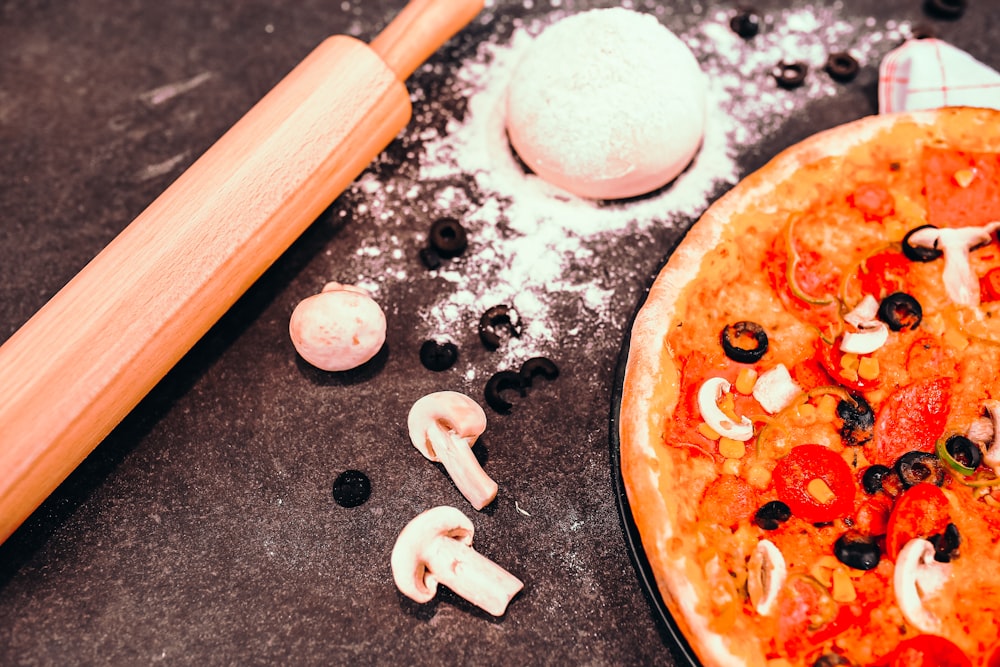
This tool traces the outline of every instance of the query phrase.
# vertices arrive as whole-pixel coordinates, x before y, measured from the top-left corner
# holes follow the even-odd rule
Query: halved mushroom
[[[731,389],[731,383],[723,378],[715,377],[707,380],[701,385],[698,394],[698,405],[702,418],[715,432],[724,437],[745,442],[753,437],[753,424],[751,420],[744,416],[737,424],[718,407],[718,400]]]
[[[932,595],[941,588],[950,576],[950,565],[935,561],[935,548],[931,542],[922,538],[914,538],[905,544],[896,559],[894,575],[894,591],[897,604],[907,621],[922,632],[935,633],[940,630],[941,620],[929,611],[924,605],[924,598]]]
[[[426,395],[415,402],[408,415],[408,431],[412,444],[429,460],[442,463],[456,486],[475,509],[480,510],[495,499],[498,489],[497,483],[483,470],[470,448],[486,428],[486,415],[482,408],[471,398],[461,393],[452,391],[441,391]]]
[[[978,419],[970,425],[967,435],[973,442],[983,450],[983,464],[992,469],[994,473],[1000,476],[1000,400],[987,400],[983,405],[985,416]]]
[[[474,529],[472,522],[459,509],[448,506],[439,506],[427,510],[415,517],[399,534],[391,555],[391,568],[395,584],[403,594],[419,603],[426,603],[435,597],[439,583],[443,584],[459,596],[494,616],[503,616],[510,601],[523,587],[523,582],[472,548]]]
[[[980,290],[979,281],[972,269],[969,262],[970,251],[991,241],[994,233],[1000,228],[1000,220],[979,227],[937,228],[929,226],[915,231],[908,236],[911,245],[943,251],[945,263],[943,279],[946,292],[951,300],[960,305],[976,307],[980,302]]]
[[[774,611],[779,591],[784,584],[787,577],[787,567],[781,551],[771,541],[764,539],[759,542],[748,562],[748,573],[747,586],[750,600],[757,612],[763,616],[767,616]]]

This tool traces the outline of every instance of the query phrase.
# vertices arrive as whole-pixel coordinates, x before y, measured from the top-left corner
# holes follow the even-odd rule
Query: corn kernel
[[[738,476],[740,471],[740,463],[739,459],[733,458],[727,458],[723,463],[721,467],[723,473],[729,475]]]
[[[954,173],[954,180],[961,188],[967,188],[976,177],[976,171],[973,169],[960,169]]]
[[[859,377],[866,380],[873,380],[878,377],[880,370],[879,364],[877,358],[866,356],[860,359],[857,371]]]
[[[949,327],[944,333],[944,342],[949,346],[959,351],[961,351],[968,347],[969,343],[968,339],[957,330]]]
[[[816,417],[817,411],[815,406],[809,403],[804,403],[796,408],[797,416],[802,420],[808,423],[812,423]]]
[[[820,397],[817,407],[817,417],[822,421],[827,422],[831,422],[835,419],[837,407],[839,403],[839,399],[831,394],[827,394]]]
[[[697,429],[700,434],[707,438],[711,440],[718,440],[721,436],[710,426],[707,423],[703,422],[698,425]]]
[[[853,353],[845,353],[840,360],[840,365],[842,369],[857,369],[859,361],[858,355]]]
[[[842,565],[836,557],[830,554],[827,554],[820,557],[817,563],[819,566],[827,568],[831,570],[840,568]]]
[[[719,453],[728,459],[740,459],[745,455],[746,451],[745,443],[741,441],[723,437],[719,441]]]
[[[835,601],[845,603],[852,602],[857,599],[857,594],[848,572],[843,568],[838,568],[833,571],[833,577],[832,596]]]
[[[735,382],[735,387],[738,392],[745,395],[750,395],[752,392],[758,376],[758,374],[756,370],[752,368],[742,368]]]
[[[752,465],[744,470],[744,477],[750,486],[759,490],[764,490],[770,485],[771,477],[771,473],[765,467],[758,465]]]
[[[810,495],[819,502],[825,504],[829,503],[835,498],[835,494],[826,483],[825,481],[819,478],[813,478],[807,485],[807,490]]]
[[[839,374],[842,378],[851,382],[858,382],[858,374],[857,370],[853,369],[848,369],[846,368],[841,370]]]

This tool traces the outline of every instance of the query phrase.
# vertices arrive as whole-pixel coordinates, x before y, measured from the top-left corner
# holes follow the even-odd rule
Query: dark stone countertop
[[[290,310],[344,267],[364,271],[365,248],[376,226],[362,187],[340,198],[0,549],[0,665],[241,664],[676,664],[680,655],[656,617],[631,561],[615,499],[608,434],[614,370],[633,309],[683,225],[626,230],[602,239],[601,279],[612,296],[605,319],[593,319],[562,307],[560,325],[575,332],[546,348],[563,372],[504,417],[489,412],[487,468],[502,488],[495,504],[480,514],[470,510],[440,469],[419,458],[406,437],[405,416],[415,398],[438,389],[460,389],[481,400],[482,384],[500,363],[477,343],[474,322],[457,322],[454,334],[463,352],[458,366],[438,375],[420,367],[414,314],[431,306],[435,284],[416,258],[417,244],[398,261],[412,279],[385,283],[378,296],[389,317],[388,348],[356,373],[323,374],[299,362],[286,334]],[[369,41],[403,5],[402,1],[77,0],[71,3],[7,0],[0,7],[0,340],[7,338],[277,81],[327,35],[347,32]],[[389,573],[389,554],[398,531],[416,513],[435,504],[454,504],[475,520],[477,548],[522,578],[526,585],[502,619],[494,619],[444,591],[426,606],[399,595]],[[456,70],[480,42],[509,34],[516,19],[613,3],[497,1],[411,79],[416,123],[445,128],[442,109],[461,115],[462,100],[448,98]],[[956,21],[931,20],[916,0],[846,0],[832,11],[871,31],[891,21],[931,24],[940,36],[996,67],[1000,25],[991,2],[970,0],[966,16]],[[875,63],[867,63],[858,79],[832,98],[784,112],[759,142],[738,149],[743,173],[806,135],[875,111]],[[415,178],[412,156],[420,152],[419,131],[399,138],[369,172],[370,181],[403,187]],[[633,2],[628,6],[651,12],[677,32],[734,2]],[[330,496],[333,479],[346,468],[363,469],[373,481],[372,498],[358,508],[340,508]],[[415,240],[425,231],[430,208],[416,204],[397,232]],[[160,104],[146,94],[168,84],[187,84]],[[758,2],[764,14],[807,4]]]

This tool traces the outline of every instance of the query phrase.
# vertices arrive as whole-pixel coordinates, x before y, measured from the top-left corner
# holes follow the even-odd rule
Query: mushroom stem
[[[459,540],[449,539],[442,539],[434,542],[426,554],[426,566],[439,584],[443,584],[458,595],[494,616],[502,616],[511,600],[523,587],[523,582],[492,561]]]
[[[498,485],[481,467],[467,441],[453,431],[439,426],[434,426],[427,429],[426,435],[432,446],[435,454],[459,490],[475,509],[480,510],[494,500],[498,491]]]

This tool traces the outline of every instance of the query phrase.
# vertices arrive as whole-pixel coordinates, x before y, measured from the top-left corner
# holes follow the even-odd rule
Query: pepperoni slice
[[[909,451],[933,451],[936,440],[941,436],[945,426],[951,393],[952,380],[946,377],[931,377],[911,383],[896,390],[887,397],[877,413],[872,442],[865,445],[865,454],[870,462],[890,466],[902,455]]]
[[[939,227],[979,226],[1000,218],[1000,154],[968,152],[947,149],[927,147],[923,152],[924,183],[926,188],[928,209],[928,222]],[[966,178],[972,178],[963,187]]]
[[[703,518],[728,527],[752,516],[756,510],[757,504],[756,494],[751,486],[741,478],[733,475],[723,475],[709,485],[702,499],[700,511]]]
[[[861,184],[848,197],[849,203],[863,215],[866,221],[876,221],[893,214],[895,202],[891,194],[885,187],[875,184]]]

